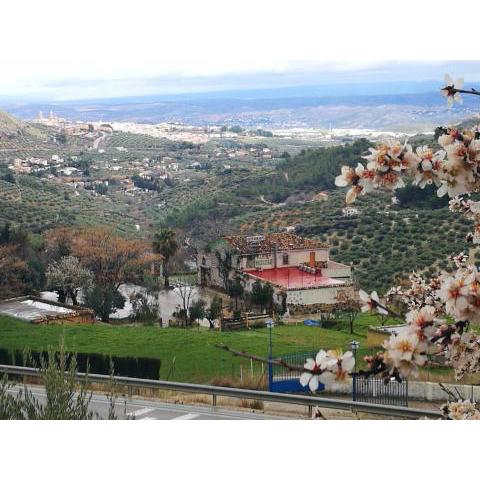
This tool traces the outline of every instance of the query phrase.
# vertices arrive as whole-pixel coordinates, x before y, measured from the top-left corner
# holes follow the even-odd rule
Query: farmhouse
[[[290,232],[251,236],[228,236],[221,239],[208,251],[201,252],[198,257],[198,280],[200,285],[221,288],[225,288],[227,266],[229,280],[237,275],[243,280],[246,290],[250,290],[256,281],[271,283],[274,288],[276,302],[283,304],[292,310],[297,311],[306,306],[305,311],[312,311],[325,305],[337,304],[340,292],[353,293],[351,277],[351,267],[332,261],[329,256],[329,244],[301,237]]]
[[[355,216],[359,214],[359,210],[357,208],[349,206],[348,206],[342,209],[342,215],[345,217]]]

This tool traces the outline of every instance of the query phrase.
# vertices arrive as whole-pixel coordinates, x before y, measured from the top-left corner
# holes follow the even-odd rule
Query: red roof
[[[314,274],[299,270],[297,267],[284,267],[282,268],[278,268],[259,270],[254,269],[246,270],[244,272],[263,280],[269,281],[271,283],[286,289],[299,289],[306,288],[325,287],[337,285],[345,285],[343,281],[322,276],[321,274]]]

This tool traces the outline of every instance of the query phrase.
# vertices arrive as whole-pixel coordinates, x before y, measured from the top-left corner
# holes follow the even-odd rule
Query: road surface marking
[[[143,415],[151,412],[155,410],[155,408],[149,407],[145,407],[145,408],[131,412],[130,412],[126,415],[130,417],[134,416],[136,418],[141,415]]]
[[[138,420],[160,420],[154,417],[143,417],[140,419]]]
[[[174,418],[171,420],[191,420],[196,418],[200,416],[202,414],[198,413],[191,413],[183,415]]]

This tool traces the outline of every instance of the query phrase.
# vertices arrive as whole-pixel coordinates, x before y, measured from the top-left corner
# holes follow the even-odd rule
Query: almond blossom
[[[441,184],[440,178],[442,163],[446,154],[446,152],[442,150],[435,152],[428,146],[421,146],[416,149],[416,156],[418,160],[417,163],[416,172],[413,183],[422,189],[427,185],[434,184],[440,188]]]
[[[447,418],[453,420],[476,420],[480,419],[480,412],[476,409],[476,405],[469,400],[460,400],[456,402],[450,402],[442,406],[442,410]]]
[[[335,350],[331,350],[327,352],[330,357],[328,364],[329,369],[335,376],[335,381],[344,381],[348,379],[350,374],[352,371],[355,364],[355,360],[351,351],[343,352]]]
[[[381,305],[378,295],[376,291],[373,291],[369,296],[364,290],[359,290],[360,301],[361,300],[363,304],[361,308],[361,312],[376,312],[383,315],[387,315],[388,311]]]
[[[468,301],[467,297],[469,294],[469,286],[473,279],[470,275],[465,275],[464,272],[457,272],[456,276],[446,276],[443,280],[440,290],[438,292],[440,299],[444,301],[447,314],[458,315],[463,310],[468,307]]]
[[[449,108],[451,108],[454,102],[461,104],[463,103],[460,93],[453,91],[456,89],[463,89],[464,82],[462,78],[456,79],[455,81],[451,78],[449,74],[445,74],[445,87],[441,91],[443,96],[447,98],[447,103]]]
[[[439,136],[438,141],[439,145],[444,148],[451,144],[455,141],[456,133],[457,132],[455,129],[451,129],[449,133],[445,133]]]
[[[475,373],[480,371],[480,338],[474,332],[463,332],[465,333],[452,335],[451,344],[448,349],[447,353],[450,363],[454,369],[456,379],[460,379],[467,373]]]
[[[341,187],[343,187],[351,185],[355,182],[358,182],[358,177],[355,172],[355,171],[352,167],[344,166],[341,169],[341,174],[335,178],[335,185]]]
[[[427,347],[426,342],[421,341],[416,333],[409,328],[397,334],[392,335],[389,339],[384,342],[383,346],[385,349],[386,359],[386,363],[390,368],[391,373],[395,369],[399,371],[402,376],[406,378],[417,373],[418,367],[425,365],[427,358],[425,355]]]
[[[397,141],[390,141],[381,144],[376,148],[369,148],[370,154],[363,157],[367,162],[367,170],[371,172],[375,172],[373,179],[373,184],[374,188],[385,187],[392,190],[404,186],[404,182],[401,176],[401,174],[412,169],[415,163],[411,155],[411,151],[407,150],[407,144],[402,144]]]
[[[412,331],[416,333],[420,341],[431,340],[435,335],[437,328],[437,326],[441,321],[436,318],[436,309],[432,306],[426,306],[418,310],[412,310],[407,313],[406,317],[406,321],[410,326]]]
[[[335,180],[335,185],[342,187],[351,185],[351,189],[346,193],[346,203],[348,204],[353,203],[358,195],[369,193],[373,188],[373,182],[374,174],[365,169],[362,164],[358,163],[357,167],[354,169],[351,167],[344,166],[341,171],[341,175],[337,176]]]
[[[314,359],[310,358],[305,361],[304,368],[309,372],[304,372],[300,377],[300,382],[303,387],[308,386],[313,393],[318,390],[320,383],[330,383],[335,375],[327,370],[327,365],[330,360],[330,358],[324,350],[320,350]]]
[[[437,193],[439,197],[447,195],[451,198],[477,191],[480,187],[480,133],[478,128],[460,130],[454,127],[440,129],[441,133],[438,138],[438,142],[443,149],[435,151],[429,146],[420,146],[414,151],[410,145],[396,141],[391,141],[369,148],[369,154],[363,157],[367,162],[366,168],[360,164],[354,169],[350,167],[343,167],[341,175],[337,177],[335,182],[337,186],[343,186],[352,185],[347,195],[347,203],[353,203],[359,194],[363,195],[375,189],[382,188],[393,190],[403,187],[406,183],[406,177],[411,177],[413,184],[423,188],[427,185],[434,184],[438,189]]]
[[[334,350],[325,351],[320,349],[315,359],[309,358],[304,365],[304,369],[309,371],[304,371],[300,377],[300,382],[303,387],[308,386],[312,392],[318,390],[320,383],[329,384],[335,381],[344,381],[348,379],[354,366],[355,362],[352,352],[349,351],[344,353]]]

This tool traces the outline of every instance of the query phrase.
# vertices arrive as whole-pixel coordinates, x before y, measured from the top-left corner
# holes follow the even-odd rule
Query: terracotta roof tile
[[[260,253],[273,251],[275,244],[279,251],[286,250],[298,250],[309,249],[328,248],[329,244],[320,241],[309,239],[290,233],[273,233],[260,236],[227,236],[223,238],[235,249],[241,253]],[[259,237],[256,241],[252,238]]]

